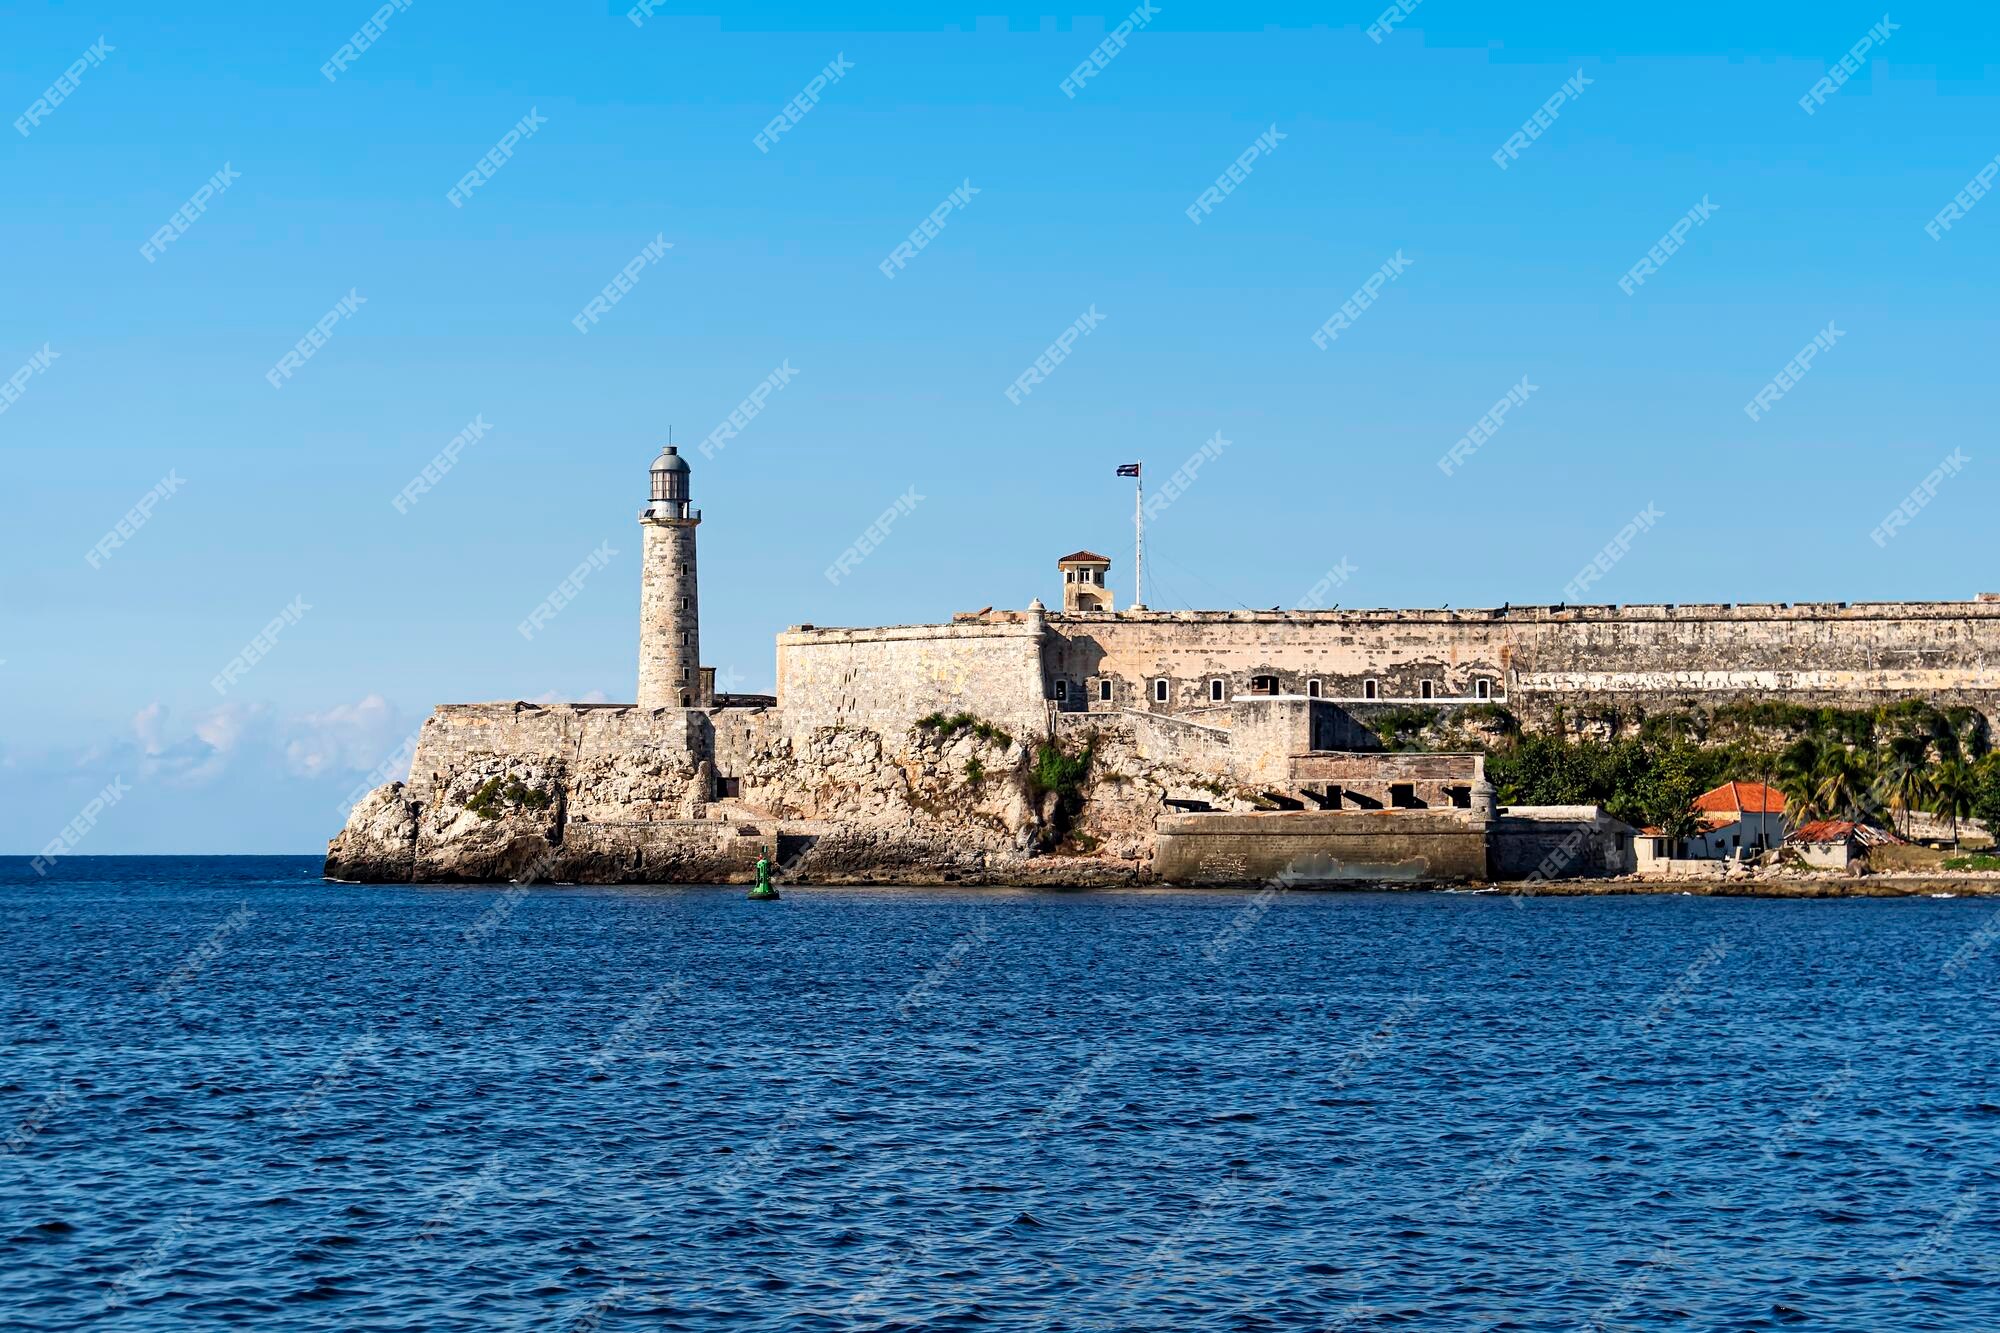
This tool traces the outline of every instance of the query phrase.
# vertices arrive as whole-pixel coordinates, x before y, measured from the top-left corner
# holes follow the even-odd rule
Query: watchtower
[[[639,671],[637,701],[641,708],[703,708],[711,704],[710,687],[700,664],[696,530],[701,520],[700,511],[690,508],[690,467],[673,446],[667,446],[650,467],[650,502],[639,515],[643,536]]]
[[[1064,557],[1057,562],[1063,574],[1063,609],[1065,613],[1090,612],[1112,612],[1114,608],[1113,594],[1105,585],[1105,576],[1112,562],[1107,558],[1085,550]]]

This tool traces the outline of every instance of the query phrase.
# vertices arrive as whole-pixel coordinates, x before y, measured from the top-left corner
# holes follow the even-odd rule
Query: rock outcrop
[[[1054,738],[1022,738],[962,714],[891,736],[867,727],[818,727],[793,735],[775,710],[744,718],[728,710],[688,713],[606,708],[485,705],[440,709],[424,727],[409,782],[385,785],[358,802],[327,854],[329,877],[368,882],[745,882],[760,854],[774,855],[785,879],[820,883],[1105,885],[1149,881],[1154,827],[1169,797],[1204,800],[1226,809],[1250,809],[1209,775],[1143,757],[1130,730],[1111,717]]]

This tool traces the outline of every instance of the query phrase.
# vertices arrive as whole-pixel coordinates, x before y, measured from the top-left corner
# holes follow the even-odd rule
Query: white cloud
[[[322,713],[307,713],[285,722],[284,752],[287,769],[297,776],[316,777],[331,773],[365,772],[377,766],[400,742],[406,728],[387,701],[379,694],[372,694],[353,704],[342,704]]]
[[[165,747],[161,731],[167,712],[164,705],[156,700],[135,714],[132,720],[132,728],[139,741],[142,751],[148,755],[157,754]]]
[[[207,785],[233,769],[269,775],[279,771],[305,779],[368,772],[396,748],[410,724],[378,693],[337,705],[323,711],[280,715],[264,704],[226,703],[180,722],[166,705],[155,700],[132,717],[129,737],[87,749],[79,759],[92,767],[130,763],[143,779],[178,786]]]

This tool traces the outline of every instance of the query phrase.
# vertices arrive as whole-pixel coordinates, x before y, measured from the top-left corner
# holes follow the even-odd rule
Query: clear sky
[[[689,18],[667,3],[633,23],[625,0],[537,5],[410,0],[327,77],[374,7],[13,3],[1,23],[0,168],[0,459],[9,471],[0,548],[0,851],[39,851],[108,783],[126,784],[77,851],[319,851],[347,793],[393,754],[436,701],[633,697],[639,505],[668,426],[696,467],[705,656],[737,690],[772,686],[774,633],[788,625],[911,622],[1060,596],[1053,560],[1080,545],[1113,557],[1112,588],[1130,599],[1133,495],[1114,467],[1143,459],[1152,490],[1217,433],[1229,443],[1147,528],[1148,602],[1157,607],[1293,606],[1346,561],[1329,605],[1430,607],[1561,601],[1577,572],[1648,505],[1660,515],[1588,595],[1599,602],[1958,598],[1994,589],[1992,421],[2000,201],[1985,199],[1933,236],[1925,228],[2000,152],[2000,15],[1975,3],[1861,4],[1420,4],[1376,41],[1384,3],[1162,4],[1117,47],[1100,47],[1129,11],[1054,16],[939,5],[760,4]],[[1886,545],[1870,532],[1955,449],[1969,459]],[[780,366],[791,378],[713,459],[699,444]],[[581,333],[572,319],[658,236],[672,245]],[[885,542],[834,583],[824,573],[883,510],[911,494]],[[393,500],[472,421],[484,433],[404,512]],[[1510,389],[1523,399],[1450,476],[1438,463]],[[1018,403],[1006,390],[1086,314],[1097,323]],[[518,624],[597,551],[579,595],[531,639]],[[1385,264],[1401,271],[1322,348],[1311,337]],[[1752,420],[1744,408],[1817,336],[1831,344]],[[754,140],[830,64],[842,72],[764,149]],[[524,119],[533,130],[457,204],[449,194]],[[291,621],[223,693],[212,683],[272,619]],[[1619,282],[1690,213],[1682,244],[1642,282]],[[170,492],[122,543],[88,555],[156,487]],[[949,205],[934,238],[880,269],[930,214]],[[1116,53],[1069,95],[1061,85],[1097,48]],[[1803,96],[1864,39],[1852,76]],[[1254,146],[1241,180],[1200,200]]]

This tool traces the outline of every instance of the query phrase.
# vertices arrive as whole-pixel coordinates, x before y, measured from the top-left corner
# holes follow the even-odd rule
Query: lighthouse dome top
[[[669,444],[652,463],[649,473],[649,503],[641,518],[663,520],[699,520],[699,514],[690,508],[690,466]]]

